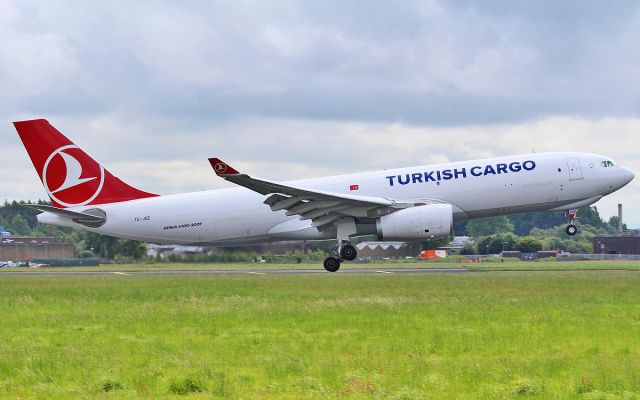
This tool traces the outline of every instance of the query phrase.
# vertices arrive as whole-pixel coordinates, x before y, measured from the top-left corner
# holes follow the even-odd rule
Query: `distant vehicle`
[[[447,257],[447,251],[445,250],[424,250],[420,252],[419,257],[420,260],[442,259]]]
[[[420,241],[451,234],[453,222],[466,219],[534,211],[569,210],[567,235],[577,234],[575,209],[592,204],[629,183],[635,176],[630,169],[616,165],[609,157],[593,154],[566,152],[531,154],[385,170],[286,182],[278,182],[252,177],[239,171],[217,158],[210,158],[209,162],[217,175],[242,187],[174,195],[161,196],[134,188],[113,175],[43,119],[13,123],[54,206],[32,205],[44,213],[38,215],[38,222],[83,229],[96,233],[162,244],[233,246],[285,240],[316,240],[338,238],[336,253],[324,261],[325,270],[336,272],[344,260],[355,260],[358,252],[349,239],[361,235],[376,235],[380,241]]]
[[[4,262],[0,262],[0,267],[5,268],[10,267],[14,267],[18,266],[18,264],[14,262],[10,261],[2,261]]]

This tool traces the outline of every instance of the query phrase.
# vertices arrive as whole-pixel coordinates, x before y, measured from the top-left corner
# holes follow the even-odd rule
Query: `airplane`
[[[537,153],[431,165],[425,165],[283,182],[254,177],[239,171],[218,158],[209,158],[214,174],[240,187],[162,196],[132,187],[113,175],[44,119],[13,122],[53,205],[32,205],[42,212],[36,218],[42,223],[75,228],[106,235],[161,244],[236,246],[278,241],[337,239],[337,248],[322,263],[327,271],[336,272],[344,261],[357,259],[357,249],[350,243],[353,237],[375,234],[380,241],[423,241],[451,235],[454,221],[535,211],[568,211],[567,235],[574,235],[579,231],[575,223],[577,209],[594,203],[631,182],[635,175],[629,168],[617,165],[608,157],[595,154],[572,152]]]

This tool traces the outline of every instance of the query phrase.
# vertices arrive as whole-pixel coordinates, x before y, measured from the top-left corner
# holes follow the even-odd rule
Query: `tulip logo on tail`
[[[214,169],[216,173],[220,174],[224,174],[227,170],[228,169],[227,165],[221,162],[215,164]]]
[[[89,157],[77,145],[67,145],[59,148],[49,155],[44,165],[42,175],[44,187],[51,199],[63,206],[70,207],[86,205],[95,199],[101,192],[105,180],[104,168]]]

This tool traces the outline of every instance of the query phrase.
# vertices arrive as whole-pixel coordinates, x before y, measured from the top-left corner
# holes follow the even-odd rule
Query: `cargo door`
[[[576,157],[570,157],[566,159],[569,173],[569,180],[582,180],[583,176],[578,158]]]

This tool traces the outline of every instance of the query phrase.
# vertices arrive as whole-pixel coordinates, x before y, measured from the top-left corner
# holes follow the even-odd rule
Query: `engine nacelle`
[[[449,204],[429,204],[431,205],[418,206],[405,209],[380,217],[376,222],[377,233],[379,240],[419,241],[428,239],[439,236],[447,236],[452,233],[453,217],[453,207]]]

